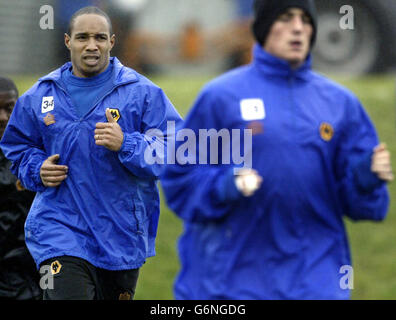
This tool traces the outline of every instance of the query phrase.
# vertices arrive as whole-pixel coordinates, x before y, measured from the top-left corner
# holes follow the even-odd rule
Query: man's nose
[[[294,17],[292,21],[292,27],[294,32],[302,32],[304,25],[303,19],[300,17]]]
[[[2,109],[0,109],[0,121],[5,122],[7,122],[9,119],[9,114],[6,110]]]
[[[86,49],[89,50],[97,50],[98,48],[96,40],[94,37],[89,37]]]

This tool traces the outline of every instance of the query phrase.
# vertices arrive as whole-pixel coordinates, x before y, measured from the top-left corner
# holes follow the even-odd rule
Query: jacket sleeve
[[[180,116],[172,104],[161,89],[157,87],[153,87],[145,97],[142,118],[141,132],[124,132],[124,140],[120,150],[118,153],[118,157],[122,164],[136,176],[140,178],[158,178],[163,170],[166,162],[167,148],[167,141],[172,139],[172,130],[167,129],[175,127],[182,121]]]
[[[40,177],[40,169],[43,162],[48,157],[44,149],[43,142],[31,108],[35,97],[26,95],[19,98],[14,108],[1,142],[1,147],[5,155],[12,163],[11,169],[12,173],[18,177],[25,188],[29,190],[39,192],[45,189]]]
[[[218,220],[222,218],[229,212],[232,205],[241,198],[241,194],[236,188],[234,181],[233,169],[232,165],[225,166],[225,165],[208,164],[203,164],[198,160],[204,157],[209,157],[210,154],[202,155],[202,152],[209,150],[200,150],[198,138],[200,129],[214,129],[218,127],[216,120],[215,110],[224,110],[224,107],[219,109],[215,107],[219,102],[215,95],[204,90],[197,99],[184,124],[177,132],[175,148],[177,156],[182,144],[187,143],[188,139],[180,143],[182,130],[193,133],[190,137],[189,145],[195,145],[195,155],[187,159],[192,160],[185,164],[180,163],[180,159],[176,158],[175,164],[167,164],[164,174],[161,179],[163,190],[169,206],[180,218],[190,222],[204,222]],[[190,140],[195,138],[195,142]]]
[[[379,179],[371,170],[371,157],[374,149],[379,143],[375,128],[357,98],[352,97],[348,107],[347,121],[344,125],[344,130],[338,156],[336,160],[336,169],[340,184],[340,195],[346,216],[354,220],[381,220],[385,218],[389,204],[389,194],[385,182]]]

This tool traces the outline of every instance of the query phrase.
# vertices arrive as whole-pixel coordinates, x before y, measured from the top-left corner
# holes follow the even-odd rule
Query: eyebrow
[[[296,15],[306,17],[310,17],[305,11],[301,12],[296,12],[291,9],[287,9],[287,10],[280,14],[280,16],[285,15],[293,16]]]
[[[14,107],[16,103],[16,100],[14,99],[10,99],[12,100],[7,100],[0,103],[0,109],[3,108],[7,108]]]
[[[85,35],[85,36],[88,35],[90,34],[87,32],[79,32],[74,34],[76,35],[74,36]],[[107,38],[108,34],[109,33],[102,32],[100,33],[96,33],[93,35],[98,36],[98,35],[102,36],[106,36]]]
[[[6,101],[15,99],[17,100],[18,99],[18,95],[16,91],[15,90],[11,90],[9,91],[0,91],[0,96],[5,96],[9,99]]]

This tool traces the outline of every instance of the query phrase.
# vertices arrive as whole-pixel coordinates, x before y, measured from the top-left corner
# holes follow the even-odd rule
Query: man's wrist
[[[370,193],[376,189],[384,184],[384,183],[371,169],[372,158],[373,152],[371,151],[363,155],[361,159],[357,162],[353,169],[353,174],[354,182],[358,189],[362,193]]]

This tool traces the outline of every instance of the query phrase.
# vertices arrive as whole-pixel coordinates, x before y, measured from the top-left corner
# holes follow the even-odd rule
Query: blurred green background
[[[389,186],[391,197],[391,205],[386,220],[380,223],[370,222],[355,222],[345,219],[350,241],[354,274],[354,288],[352,292],[352,299],[396,299],[396,219],[395,214],[396,187],[394,183]],[[177,253],[177,240],[182,231],[181,221],[169,210],[161,192],[161,212],[156,246],[157,256],[147,260],[141,271],[135,299],[140,300],[157,300],[173,299],[173,282],[179,268],[179,263]],[[396,153],[396,109],[395,96],[396,90],[395,83],[396,77],[392,75],[373,75],[356,79],[348,79],[332,78],[353,91],[361,101],[375,124],[381,141],[386,142],[393,156],[393,169],[395,173]],[[162,76],[150,78],[163,89],[183,117],[185,116],[202,86],[214,76],[172,77]],[[13,78],[16,83],[21,94],[34,84],[37,78],[17,76]]]

